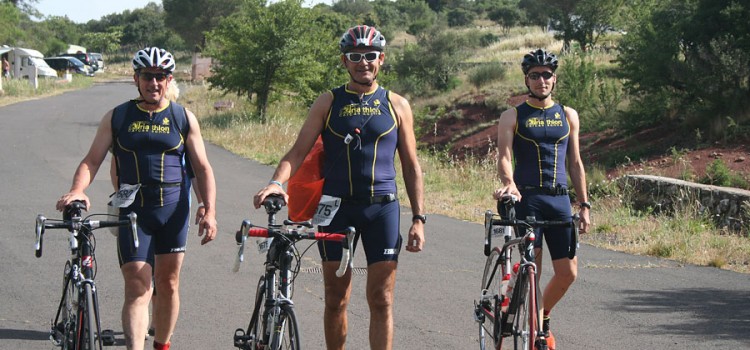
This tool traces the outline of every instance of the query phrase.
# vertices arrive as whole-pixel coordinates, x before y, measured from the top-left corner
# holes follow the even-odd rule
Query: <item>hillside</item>
[[[611,130],[602,132],[588,133],[580,135],[582,156],[589,170],[595,163],[604,168],[608,177],[612,178],[625,174],[649,174],[679,178],[698,179],[706,175],[706,167],[717,159],[721,159],[730,170],[742,176],[746,181],[750,179],[750,152],[749,141],[730,144],[715,143],[707,146],[696,146],[694,141],[673,129],[663,127],[643,130],[631,135],[618,134]],[[496,121],[500,114],[482,106],[482,96],[476,96],[474,104],[459,104],[454,108],[461,113],[450,113],[445,117],[421,126],[423,129],[436,131],[421,137],[419,142],[440,149],[447,149],[450,155],[458,159],[464,159],[468,156],[479,157],[495,156]],[[525,100],[526,95],[516,95],[507,100],[508,105],[515,105]],[[614,167],[605,164],[620,164]]]

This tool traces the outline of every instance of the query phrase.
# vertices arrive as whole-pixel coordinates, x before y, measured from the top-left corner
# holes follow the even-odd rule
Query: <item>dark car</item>
[[[72,57],[76,58],[81,61],[85,65],[91,67],[90,72],[92,73],[99,69],[97,60],[93,58],[90,54],[81,52],[75,53],[68,53],[58,55],[64,57]]]
[[[67,71],[74,73],[88,75],[93,75],[86,67],[83,62],[74,57],[64,57],[48,57],[43,59],[50,67],[63,74]]]

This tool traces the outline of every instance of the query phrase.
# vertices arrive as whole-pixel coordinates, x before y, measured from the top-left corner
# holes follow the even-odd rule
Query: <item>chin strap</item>
[[[551,95],[554,90],[556,86],[556,84],[553,84],[551,91],[550,89],[550,94],[549,94],[545,96],[538,96],[535,94],[533,92],[529,86],[530,85],[526,85],[529,93],[529,97],[532,98],[542,101],[546,99]]]

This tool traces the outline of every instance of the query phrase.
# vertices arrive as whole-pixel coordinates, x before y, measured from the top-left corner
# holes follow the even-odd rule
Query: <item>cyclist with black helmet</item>
[[[174,56],[167,51],[154,46],[137,51],[132,62],[134,73],[133,78],[139,93],[139,97],[124,103],[107,112],[102,119],[90,149],[78,167],[69,193],[63,195],[57,203],[57,209],[62,211],[73,200],[83,200],[89,208],[89,200],[84,191],[92,182],[107,153],[111,149],[116,160],[116,173],[118,181],[118,195],[113,197],[112,204],[120,209],[120,215],[137,212],[140,246],[132,250],[132,233],[124,229],[118,233],[118,256],[124,280],[125,294],[122,311],[123,330],[127,349],[143,349],[148,323],[148,306],[152,293],[152,271],[155,288],[159,290],[154,313],[154,349],[169,349],[179,310],[179,277],[187,242],[189,211],[189,182],[185,181],[184,158],[189,157],[203,202],[205,213],[197,231],[203,245],[212,241],[216,236],[215,201],[216,186],[212,169],[208,161],[198,122],[194,114],[165,97],[175,66]]]
[[[395,153],[398,152],[412,213],[411,225],[407,238],[406,251],[418,252],[423,249],[425,223],[422,172],[417,157],[412,111],[407,99],[380,86],[376,80],[385,59],[385,38],[376,28],[364,25],[349,28],[340,39],[341,62],[351,77],[347,83],[319,96],[311,107],[306,120],[293,147],[281,160],[269,184],[258,192],[254,199],[254,206],[258,209],[265,198],[272,193],[287,196],[281,185],[296,171],[321,134],[325,158],[322,172],[325,179],[318,214],[314,220],[323,232],[334,232],[349,226],[354,226],[364,249],[368,265],[366,293],[370,310],[370,324],[369,337],[371,349],[392,349],[393,321],[392,309],[398,257],[403,240],[399,232],[400,208],[396,193]],[[324,329],[327,349],[344,349],[347,332],[347,307],[351,291],[351,269],[341,278],[334,276],[341,257],[341,243],[318,243],[323,263],[325,294]]]
[[[539,49],[524,55],[522,67],[530,97],[523,103],[501,113],[498,129],[498,174],[503,186],[494,192],[494,199],[500,199],[503,195],[511,194],[520,198],[515,211],[518,218],[533,216],[540,220],[569,220],[571,216],[571,204],[568,194],[568,174],[574,186],[580,212],[580,232],[585,233],[590,226],[589,211],[591,206],[588,200],[584,168],[579,149],[579,115],[574,109],[553,102],[552,95],[557,79],[555,72],[558,67],[558,58],[552,53]],[[539,229],[535,243],[536,264],[540,275],[542,266],[542,244],[546,241],[552,262],[554,274],[545,288],[542,302],[544,319],[543,326],[549,349],[555,350],[554,338],[549,330],[550,311],[562,298],[577,277],[577,257],[569,258],[569,252],[572,241],[572,228],[550,228],[543,230]]]

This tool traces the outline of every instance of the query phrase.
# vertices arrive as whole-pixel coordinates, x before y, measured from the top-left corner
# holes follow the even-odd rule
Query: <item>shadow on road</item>
[[[0,340],[4,339],[25,340],[45,340],[49,339],[49,333],[40,331],[29,330],[9,329],[0,329]]]
[[[665,333],[698,337],[707,336],[721,339],[750,340],[750,299],[747,291],[730,291],[708,288],[690,289],[662,291],[625,290],[621,292],[626,295],[624,305],[618,305],[614,308],[620,312],[626,312],[661,315],[673,313],[692,315],[692,317],[678,316],[673,318],[672,322],[660,325],[651,331],[655,334],[661,334]]]

